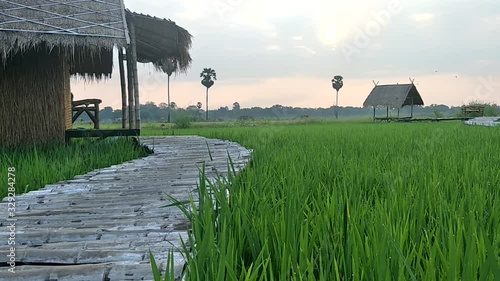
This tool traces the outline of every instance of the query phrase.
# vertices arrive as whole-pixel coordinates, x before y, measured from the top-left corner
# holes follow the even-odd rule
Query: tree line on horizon
[[[210,116],[210,120],[217,121],[247,119],[271,119],[280,120],[304,118],[325,118],[323,119],[335,118],[336,114],[336,107],[332,106],[325,108],[308,108],[285,106],[278,104],[268,107],[257,107],[243,108],[238,102],[234,102],[231,107],[227,106],[220,107],[215,110],[209,110]],[[141,105],[141,120],[148,122],[168,122],[169,111],[170,112],[172,121],[182,117],[190,117],[194,121],[205,121],[207,111],[201,108],[203,103],[199,102],[195,105],[190,105],[184,108],[177,106],[173,101],[170,107],[165,103],[156,104],[153,102],[147,102]],[[414,116],[443,117],[459,116],[461,112],[461,106],[452,106],[432,104],[428,106],[418,106],[414,107]],[[343,119],[356,118],[367,118],[372,117],[373,111],[371,107],[366,108],[347,106],[345,107],[338,107],[339,113],[339,117]],[[117,109],[107,106],[100,110],[100,118],[102,123],[120,122],[121,114],[121,109]],[[498,116],[500,113],[500,105],[492,104],[485,107],[485,116]],[[411,115],[409,107],[405,107],[400,110],[400,116],[402,117]],[[382,108],[377,110],[377,115],[381,116],[385,116],[387,110]],[[87,122],[91,120],[85,115],[78,121],[83,122]],[[390,115],[396,118],[397,110],[391,110]]]

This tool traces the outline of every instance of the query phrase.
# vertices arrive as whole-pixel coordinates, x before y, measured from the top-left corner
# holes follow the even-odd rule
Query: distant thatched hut
[[[378,107],[385,107],[387,110],[387,118],[389,117],[388,112],[389,108],[394,108],[399,109],[405,106],[411,106],[411,118],[413,115],[413,105],[425,105],[415,85],[412,83],[410,84],[384,85],[375,85],[363,104],[364,107],[373,106],[373,117],[375,120],[375,109]]]
[[[191,35],[185,30],[177,26],[173,22],[136,14],[125,10],[122,0],[78,1],[52,0],[31,0],[15,1],[0,0],[0,146],[63,141],[66,130],[72,127],[72,114],[70,84],[70,75],[77,75],[90,79],[100,79],[110,77],[113,65],[113,48],[118,47],[121,60],[123,57],[122,48],[127,47],[128,76],[133,78],[134,85],[129,85],[129,108],[134,108],[132,101],[136,101],[135,109],[138,113],[138,93],[136,59],[141,62],[153,62],[160,70],[161,62],[170,59],[178,63],[179,69],[185,71],[191,62],[188,50],[191,44]],[[137,39],[130,40],[129,27],[133,29],[142,29],[137,33]],[[140,118],[136,118],[136,127],[140,126]],[[146,26],[153,23],[158,24],[153,28]],[[131,90],[136,98],[131,97]]]

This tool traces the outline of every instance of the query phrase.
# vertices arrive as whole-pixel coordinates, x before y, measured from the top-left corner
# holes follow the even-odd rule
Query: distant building
[[[413,84],[380,85],[375,85],[363,104],[364,107],[373,107],[373,115],[374,121],[376,117],[375,114],[375,109],[378,107],[385,107],[387,111],[386,119],[388,116],[389,109],[398,109],[398,118],[399,116],[399,109],[405,106],[411,106],[411,117],[413,117],[413,105],[425,105],[415,85]]]

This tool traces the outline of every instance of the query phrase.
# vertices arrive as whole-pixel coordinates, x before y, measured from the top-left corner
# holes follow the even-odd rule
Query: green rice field
[[[235,141],[254,150],[253,159],[244,172],[215,183],[200,184],[199,192],[200,200],[198,212],[192,213],[180,202],[172,204],[185,211],[192,225],[189,244],[195,246],[183,248],[189,262],[187,280],[480,280],[500,280],[500,129],[496,128],[466,126],[461,123],[382,124],[344,123],[240,128],[198,129],[184,132]],[[230,190],[229,200],[225,199],[226,189]]]
[[[172,201],[170,208],[181,208],[189,219],[192,229],[182,251],[188,260],[187,280],[462,280],[500,280],[500,128],[465,126],[461,122],[433,123],[314,122],[261,122],[257,124],[229,124],[181,129],[155,124],[145,124],[142,135],[197,135],[234,141],[254,150],[251,162],[241,173],[213,182],[202,180],[199,189],[199,203]],[[5,171],[9,165],[16,165],[18,193],[35,190],[48,183],[57,182],[94,169],[108,166],[145,155],[131,147],[131,143],[119,141],[111,144],[104,142],[78,142],[69,147],[49,146],[0,151],[1,169]]]

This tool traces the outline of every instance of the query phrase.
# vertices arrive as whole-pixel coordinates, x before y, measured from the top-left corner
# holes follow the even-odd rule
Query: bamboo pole
[[[133,21],[130,21],[130,27],[129,25],[130,30],[131,48],[131,56],[132,60],[131,62],[133,75],[134,91],[135,113],[135,129],[140,129],[141,124],[140,115],[140,109],[139,92],[138,79],[137,62],[136,41],[135,26]]]
[[[124,70],[124,64],[123,62],[124,58],[123,54],[123,50],[120,46],[118,49],[118,57],[119,67],[121,86],[122,107],[122,128],[124,129],[126,128],[127,114],[127,97],[126,86]]]
[[[126,53],[127,57],[127,73],[128,95],[128,113],[129,129],[133,129],[134,127],[134,112],[133,108],[134,102],[134,95],[133,97],[134,92],[133,75],[131,62],[132,60],[131,55],[130,46],[129,46]]]

